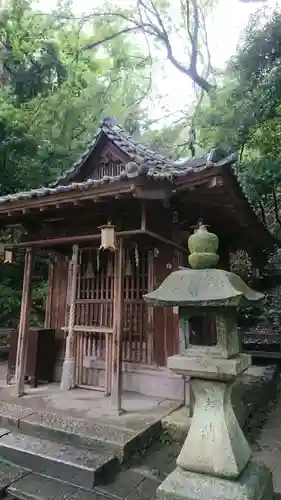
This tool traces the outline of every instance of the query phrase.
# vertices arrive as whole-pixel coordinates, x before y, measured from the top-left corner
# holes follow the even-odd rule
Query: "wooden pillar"
[[[22,294],[21,309],[19,329],[16,364],[16,395],[21,397],[24,393],[25,370],[28,335],[29,321],[31,302],[32,266],[33,258],[32,249],[27,247],[25,255],[24,274]]]
[[[54,275],[54,262],[53,264],[54,254],[52,253],[49,254],[48,273],[48,290],[46,303],[45,316],[44,328],[48,329],[51,328],[52,308],[53,297]]]
[[[124,312],[124,244],[123,239],[120,237],[118,248],[115,254],[115,271],[114,316],[113,358],[112,381],[112,402],[116,410],[119,415],[125,411],[122,407],[122,338],[123,334]]]
[[[60,387],[61,389],[68,390],[72,389],[75,385],[75,369],[74,346],[75,334],[74,330],[75,318],[75,305],[77,289],[78,263],[79,246],[77,245],[73,245],[72,262],[72,278],[70,296],[70,302],[68,322],[68,334],[66,340],[66,344],[65,357],[63,365],[63,369]]]

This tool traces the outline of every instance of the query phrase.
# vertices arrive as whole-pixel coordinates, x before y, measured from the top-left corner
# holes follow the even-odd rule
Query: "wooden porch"
[[[104,424],[116,421],[120,425],[129,426],[134,424],[141,426],[141,422],[151,422],[159,419],[173,411],[181,405],[183,401],[174,401],[159,397],[152,397],[129,391],[123,391],[122,403],[126,412],[117,418],[115,409],[111,402],[110,398],[105,398],[102,392],[96,391],[87,391],[77,388],[71,391],[63,392],[63,398],[59,383],[45,384],[35,388],[26,386],[26,394],[24,398],[19,398],[15,395],[14,386],[6,386],[6,379],[7,362],[0,362],[0,384],[1,400],[2,404],[6,403],[19,405],[24,408],[30,408],[34,411],[48,412],[89,421],[97,420],[101,420]]]

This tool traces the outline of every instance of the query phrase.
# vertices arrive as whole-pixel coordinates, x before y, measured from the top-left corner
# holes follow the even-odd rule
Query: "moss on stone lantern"
[[[181,353],[168,358],[168,366],[173,372],[190,378],[192,391],[195,398],[195,404],[191,425],[182,449],[177,460],[177,469],[157,489],[157,498],[164,500],[223,500],[272,500],[273,496],[272,478],[269,470],[252,462],[250,447],[240,427],[233,410],[231,400],[231,390],[236,378],[251,365],[251,356],[239,352],[239,345],[236,321],[237,306],[261,300],[263,295],[252,290],[236,275],[230,272],[206,267],[213,267],[218,261],[218,237],[208,231],[201,223],[198,229],[189,239],[189,248],[191,252],[189,259],[192,269],[182,268],[170,274],[156,290],[144,296],[145,301],[152,306],[178,306],[180,319],[185,320],[194,316],[215,316],[217,337],[216,345],[206,346],[187,345]]]
[[[216,254],[218,247],[219,243],[218,238],[214,233],[210,233],[207,229],[207,225],[206,227],[200,219],[198,225],[194,229],[194,234],[189,237],[188,243],[188,247],[190,252],[189,259],[189,263],[192,268],[204,268],[215,267],[218,263],[220,257]]]

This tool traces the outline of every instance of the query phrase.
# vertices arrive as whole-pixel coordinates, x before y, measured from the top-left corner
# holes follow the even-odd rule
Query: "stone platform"
[[[12,388],[0,391],[0,398],[4,397],[6,401],[0,401],[0,470],[0,496],[22,500],[69,500],[151,500],[155,498],[157,488],[176,467],[176,459],[180,450],[180,443],[170,443],[161,435],[144,454],[135,457],[130,454],[139,447],[146,447],[151,441],[151,437],[158,437],[161,430],[160,415],[165,419],[165,413],[176,407],[175,403],[165,402],[157,402],[144,398],[144,409],[134,413],[131,405],[134,398],[127,404],[128,413],[118,418],[109,412],[109,408],[100,418],[80,419],[85,405],[89,406],[88,411],[93,412],[89,404],[91,392],[82,390],[79,394],[78,407],[73,410],[75,391],[70,391],[66,401],[59,401],[60,392],[39,389],[29,390],[28,396],[17,400],[12,397]],[[255,382],[246,385],[247,398],[242,397],[246,406],[253,397],[256,402],[265,403],[264,394],[272,394],[269,386],[257,381],[263,379],[272,379],[272,369],[261,376],[260,369],[256,369]],[[82,484],[71,484],[72,479],[79,482],[79,465],[87,469]],[[100,458],[107,457],[110,464],[108,469],[100,462]],[[101,394],[97,394],[95,406],[98,400],[108,399]],[[14,462],[13,466],[3,460],[4,452],[7,460]],[[93,489],[85,488],[91,483],[93,479]],[[64,463],[65,452],[68,459],[65,467]],[[57,475],[50,478],[47,472]],[[42,398],[37,395],[41,392],[45,394]],[[30,462],[27,468],[26,456]],[[66,404],[68,404],[69,414],[67,414]],[[135,396],[135,401],[142,401]],[[38,461],[38,452],[41,457]],[[89,459],[92,461],[89,468]]]
[[[110,400],[103,393],[78,389],[66,392],[61,390],[57,384],[51,384],[33,389],[26,385],[27,394],[21,398],[14,397],[13,386],[6,387],[0,372],[0,497],[29,500],[50,499],[104,500],[110,498],[119,498],[112,490],[113,497],[106,485],[108,480],[111,484],[117,482],[123,467],[122,463],[129,460],[134,454],[150,446],[154,439],[159,437],[162,431],[161,418],[180,406],[180,402],[168,401],[161,398],[153,398],[131,393],[124,393],[123,405],[127,412],[120,416],[115,413]],[[124,479],[126,497],[135,488],[150,490],[150,480],[140,473],[125,470],[121,475]],[[153,480],[153,498],[157,486]]]

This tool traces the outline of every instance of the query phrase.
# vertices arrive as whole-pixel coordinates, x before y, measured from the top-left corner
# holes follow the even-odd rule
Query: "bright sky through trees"
[[[207,22],[209,42],[212,63],[215,68],[222,68],[229,57],[234,53],[241,34],[247,25],[251,15],[261,6],[261,1],[251,1],[243,2],[240,0],[218,0],[217,6],[212,13]],[[153,72],[152,105],[149,105],[150,113],[153,117],[160,117],[163,112],[161,107],[164,107],[171,112],[179,110],[186,106],[194,100],[194,93],[191,80],[186,76],[182,74],[173,67],[170,62],[166,61],[163,54],[163,59],[162,68]],[[73,0],[73,8],[77,14],[86,13],[93,10],[95,5],[100,6],[100,0]],[[132,4],[135,0],[114,0],[121,7]],[[271,7],[277,4],[281,4],[281,0],[267,0],[266,4]],[[48,10],[55,8],[57,0],[48,0]],[[42,10],[46,10],[46,4],[44,0],[38,0],[38,4],[41,6]],[[156,99],[159,95],[163,96],[160,100]],[[161,57],[161,51],[156,55]],[[159,106],[155,103],[159,102]]]

